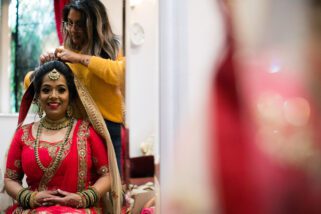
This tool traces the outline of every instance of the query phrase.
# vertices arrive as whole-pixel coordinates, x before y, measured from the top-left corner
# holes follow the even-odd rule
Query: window
[[[53,4],[53,0],[48,1],[12,0],[9,7],[9,23],[11,34],[11,41],[10,48],[11,52],[10,67],[10,77],[11,111],[16,113],[19,109],[20,102],[24,91],[23,84],[24,77],[28,71],[34,70],[35,67],[39,65],[39,58],[40,54],[46,51],[54,50],[59,44],[55,24]]]

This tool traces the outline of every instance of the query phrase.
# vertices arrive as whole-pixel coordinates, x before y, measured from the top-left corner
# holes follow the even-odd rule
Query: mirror
[[[123,52],[126,58],[126,123],[129,130],[128,141],[128,156],[134,164],[142,165],[138,157],[147,156],[148,163],[154,163],[148,167],[150,171],[155,171],[154,162],[159,165],[159,136],[158,132],[159,126],[159,98],[158,33],[158,1],[135,1],[101,0],[106,7],[114,33],[121,37],[123,48]],[[53,0],[35,4],[22,0],[0,0],[1,9],[0,62],[0,83],[1,87],[0,94],[0,127],[7,132],[0,132],[0,137],[4,143],[0,152],[1,169],[3,169],[5,154],[16,126],[17,116],[16,112],[19,108],[19,104],[23,90],[22,82],[26,72],[37,66],[39,54],[52,50],[60,44],[55,31],[55,17]],[[37,23],[24,18],[34,18],[31,11],[41,11],[42,13],[36,15]],[[143,180],[136,179],[137,184],[142,184]],[[151,179],[144,181],[152,181],[154,175],[148,174]],[[18,54],[29,51],[24,57]],[[30,116],[27,121],[33,121],[34,117]],[[32,40],[36,41],[34,46],[30,45]],[[30,46],[23,46],[26,42]],[[19,72],[13,73],[19,68]],[[16,62],[12,59],[21,60]],[[41,32],[46,35],[39,35]],[[31,16],[26,16],[25,12]],[[45,21],[50,18],[50,22]],[[31,37],[37,35],[37,38]]]

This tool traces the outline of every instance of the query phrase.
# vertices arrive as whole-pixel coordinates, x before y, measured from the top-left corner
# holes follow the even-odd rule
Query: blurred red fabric
[[[213,84],[212,102],[213,108],[211,119],[210,132],[213,133],[211,144],[213,148],[211,152],[215,151],[215,155],[210,154],[212,164],[213,180],[213,191],[217,193],[219,198],[219,210],[225,214],[265,214],[321,213],[321,187],[320,182],[313,178],[303,169],[292,166],[286,163],[280,164],[258,147],[256,136],[255,125],[251,116],[248,112],[248,103],[250,99],[245,92],[244,88],[249,86],[244,86],[245,82],[240,79],[241,73],[235,58],[236,46],[233,31],[233,25],[228,8],[224,5],[226,1],[222,1],[222,13],[225,21],[226,37],[225,42],[224,57],[217,69]],[[293,79],[285,78],[282,83],[284,90],[291,88],[294,83]],[[263,77],[262,79],[256,79],[258,85],[265,84]],[[248,67],[248,69],[263,69],[259,67],[254,68]],[[241,78],[248,78],[248,75]],[[314,103],[312,99],[309,103]],[[312,132],[316,130],[311,128]]]
[[[62,13],[64,6],[70,2],[70,0],[54,0],[54,6],[55,20],[57,33],[60,45],[64,44],[63,43],[63,36],[61,31],[62,19]]]

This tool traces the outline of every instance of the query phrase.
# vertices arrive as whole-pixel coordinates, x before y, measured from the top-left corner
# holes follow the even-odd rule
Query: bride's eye
[[[46,94],[47,94],[51,91],[50,90],[49,88],[42,88],[41,91],[42,92]]]
[[[66,92],[66,88],[62,87],[58,89],[58,92],[62,94],[62,93]]]

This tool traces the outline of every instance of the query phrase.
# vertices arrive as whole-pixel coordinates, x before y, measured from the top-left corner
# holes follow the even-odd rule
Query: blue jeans
[[[122,155],[121,147],[122,149],[121,142],[121,123],[117,123],[107,120],[105,120],[106,125],[108,129],[110,135],[114,148],[116,156],[118,168],[120,174],[121,176],[121,153]]]

